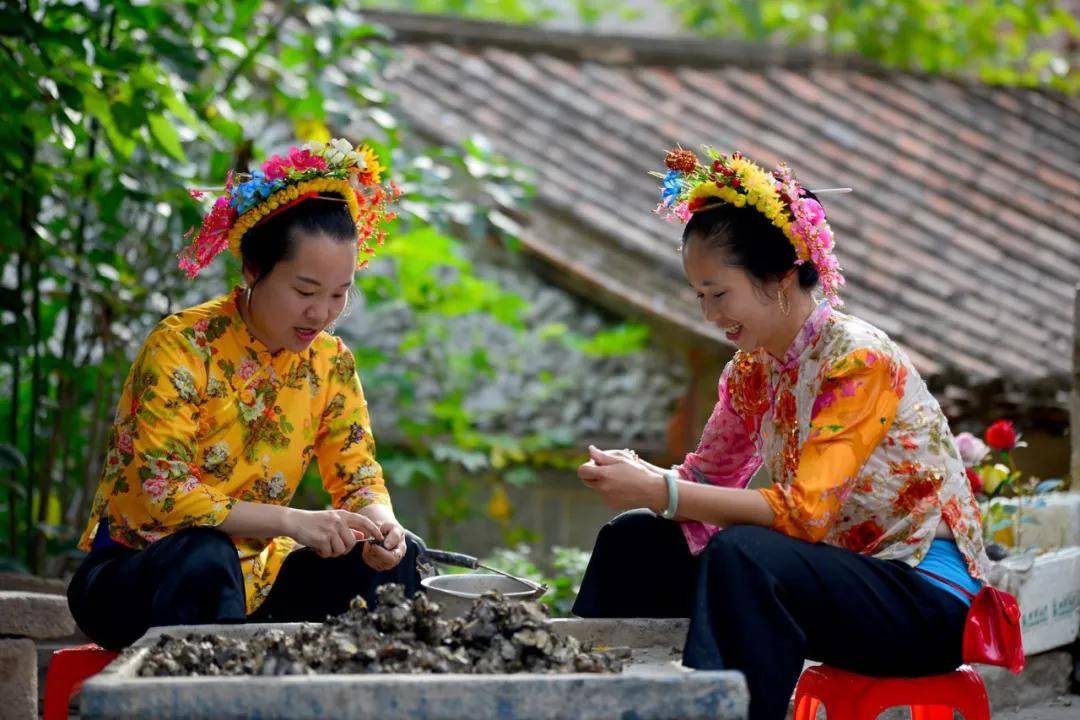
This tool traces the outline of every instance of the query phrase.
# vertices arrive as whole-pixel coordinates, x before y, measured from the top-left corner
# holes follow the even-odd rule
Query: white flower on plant
[[[962,432],[955,437],[956,445],[961,457],[963,464],[967,467],[972,467],[980,463],[985,457],[989,451],[989,446],[977,437],[968,432]]]

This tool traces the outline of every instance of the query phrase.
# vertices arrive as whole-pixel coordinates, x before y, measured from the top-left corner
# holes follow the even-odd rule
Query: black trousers
[[[620,515],[601,529],[573,611],[581,617],[688,617],[690,621],[682,662],[696,669],[735,669],[744,673],[750,693],[750,720],[782,720],[806,658],[867,675],[916,676],[948,672],[961,664],[962,635],[968,605],[934,585],[904,562],[881,560],[824,544],[811,544],[759,526],[734,526],[717,533],[699,556],[691,556],[678,524],[641,509]]]
[[[246,614],[244,582],[236,548],[227,535],[213,528],[200,527],[185,529],[153,543],[141,551],[115,546],[92,550],[75,573],[67,591],[70,609],[81,630],[100,646],[115,650],[128,646],[153,626],[256,622],[323,621],[327,615],[343,612],[357,594],[374,606],[376,587],[386,583],[402,583],[410,595],[421,589],[416,563],[417,546],[407,537],[407,551],[401,562],[390,571],[376,572],[363,561],[361,544],[348,554],[334,558],[321,558],[308,547],[289,554],[266,600],[249,618]]]

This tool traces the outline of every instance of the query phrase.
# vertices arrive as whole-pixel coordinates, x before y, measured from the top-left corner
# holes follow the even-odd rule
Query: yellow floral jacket
[[[79,548],[90,550],[101,519],[107,519],[111,540],[136,550],[185,527],[220,525],[238,500],[288,505],[310,461],[315,458],[334,506],[354,511],[372,503],[390,504],[380,465],[376,463],[367,407],[352,355],[339,338],[322,332],[302,354],[283,350],[274,354],[250,334],[237,309],[238,291],[167,317],[148,336],[125,381],[108,445],[105,466]],[[252,613],[264,600],[295,541],[285,536],[268,539],[235,539],[245,579],[247,611]]]
[[[720,378],[719,399],[696,450],[677,468],[685,480],[743,488],[763,463],[768,466],[774,485],[759,491],[775,513],[774,529],[811,542],[824,542],[884,559],[898,559],[915,566],[925,557],[941,519],[950,528],[971,576],[986,580],[989,564],[984,548],[979,511],[945,415],[904,352],[879,329],[821,303],[811,315],[782,360],[763,351],[737,353]],[[689,521],[682,526],[691,551],[700,553],[717,527]]]

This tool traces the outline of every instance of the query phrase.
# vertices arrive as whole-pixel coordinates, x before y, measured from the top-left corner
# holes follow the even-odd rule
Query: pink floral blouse
[[[897,559],[916,566],[926,555],[942,518],[948,526],[973,578],[987,579],[988,563],[982,539],[980,516],[946,418],[906,354],[879,329],[822,303],[815,309],[781,361],[762,349],[752,353],[738,352],[725,368],[719,383],[719,398],[696,450],[677,468],[684,480],[743,488],[764,463],[774,480],[771,488],[759,490],[775,513],[774,529],[811,542],[823,542],[884,559]],[[683,522],[683,530],[692,553],[699,554],[718,527],[694,521]]]

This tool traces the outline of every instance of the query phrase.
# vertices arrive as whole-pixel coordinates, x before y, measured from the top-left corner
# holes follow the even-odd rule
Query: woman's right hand
[[[642,464],[642,461],[633,449],[614,449],[600,450],[604,454],[619,458],[631,464]]]
[[[373,521],[361,514],[339,509],[312,511],[291,508],[286,520],[286,535],[303,545],[312,548],[321,558],[335,557],[349,553],[360,539],[369,537],[381,543],[384,535]]]

